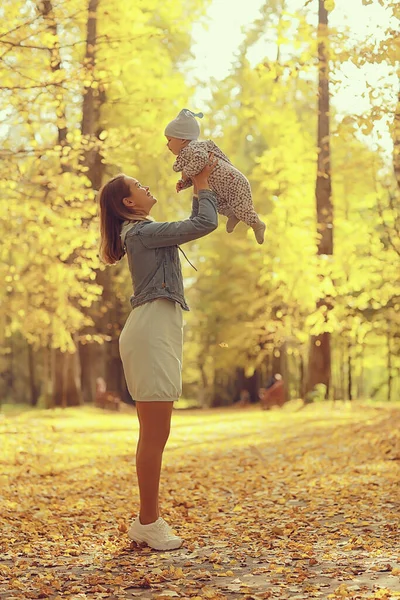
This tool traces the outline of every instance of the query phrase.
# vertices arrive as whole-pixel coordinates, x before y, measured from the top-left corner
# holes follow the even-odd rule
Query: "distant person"
[[[96,379],[96,385],[95,406],[105,409],[115,410],[119,410],[121,401],[117,393],[111,391],[107,391],[106,382],[101,376]]]
[[[159,514],[159,486],[163,451],[169,436],[173,403],[181,396],[182,347],[183,319],[182,310],[188,310],[184,295],[184,289],[178,250],[179,245],[206,236],[217,228],[216,195],[209,189],[208,178],[216,164],[209,164],[192,179],[199,196],[194,198],[191,218],[181,221],[157,223],[149,219],[149,214],[156,201],[149,189],[134,178],[119,174],[105,184],[99,193],[101,238],[101,257],[106,264],[116,264],[126,252],[135,294],[131,298],[132,310],[121,333],[119,343],[124,372],[129,391],[136,404],[140,428],[136,456],[136,467],[140,496],[140,509],[128,532],[128,537],[138,543],[145,542],[155,550],[171,550],[181,547],[182,541]]]
[[[195,117],[203,118],[203,113],[196,114],[187,109],[183,109],[174,120],[169,123],[165,130],[168,148],[177,158],[173,166],[173,171],[182,173],[181,178],[178,182],[176,188],[178,192],[191,186],[193,176],[197,175],[208,162],[211,152],[218,159],[217,166],[210,176],[210,187],[217,195],[218,212],[228,217],[226,227],[227,233],[232,233],[237,224],[242,221],[251,227],[259,244],[263,244],[266,226],[260,219],[254,208],[250,184],[245,175],[235,168],[227,157],[212,140],[198,141],[200,133],[200,127]]]
[[[281,374],[277,373],[268,381],[266,387],[260,389],[259,394],[260,401],[262,409],[269,410],[273,406],[282,406],[285,402],[285,395],[284,382]]]

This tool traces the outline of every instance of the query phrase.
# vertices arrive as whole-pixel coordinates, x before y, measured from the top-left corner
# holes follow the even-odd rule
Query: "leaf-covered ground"
[[[126,535],[127,524],[137,511],[138,499],[134,470],[134,458],[138,429],[135,411],[116,414],[87,409],[29,413],[15,417],[0,417],[1,470],[0,481],[1,530],[0,599],[12,600],[44,598],[99,599],[239,599],[378,598],[387,600],[400,597],[400,463],[399,408],[337,405],[296,410],[292,407],[262,413],[258,408],[174,412],[172,433],[165,453],[162,483],[162,514],[186,540],[183,548],[166,554],[131,545]]]

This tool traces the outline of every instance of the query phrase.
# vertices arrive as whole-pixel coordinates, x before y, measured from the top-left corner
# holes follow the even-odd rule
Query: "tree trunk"
[[[317,336],[312,336],[311,341],[311,346],[309,356],[308,374],[307,385],[307,392],[312,391],[317,384],[321,383],[326,386],[326,397],[328,396],[329,392],[331,369],[331,358],[330,335],[327,331]]]
[[[329,90],[329,57],[327,44],[328,40],[328,13],[324,4],[324,0],[319,0],[318,25],[318,49],[319,71],[318,104],[318,131],[317,135],[318,159],[315,196],[316,196],[318,243],[317,255],[333,255],[333,209],[331,197],[330,141]],[[331,359],[330,332],[324,332],[317,336],[311,336],[307,388],[307,392],[312,391],[316,384],[320,383],[326,385],[326,396],[328,396],[331,376]],[[326,315],[330,307],[329,299],[321,298],[317,304],[317,309],[326,308]]]
[[[236,387],[235,383],[237,378],[232,379],[232,371],[228,369],[228,371],[223,368],[219,368],[215,370],[214,377],[213,395],[212,396],[211,407],[224,406],[232,405],[234,398]],[[243,388],[247,390],[247,387],[249,378],[244,378]]]
[[[49,342],[43,349],[43,372],[41,384],[40,395],[43,406],[48,409],[53,407],[53,394],[52,392],[53,374],[54,369],[53,364],[53,355],[55,351],[51,346],[50,340]]]
[[[14,369],[13,365],[14,359],[14,341],[12,335],[8,340],[7,344],[9,347],[8,362],[7,369],[3,372],[2,376],[4,381],[5,393],[5,398],[0,398],[0,406],[4,400],[14,403],[15,400],[14,395]]]
[[[87,175],[92,185],[94,190],[99,190],[101,186],[104,172],[104,167],[101,154],[97,146],[94,142],[98,140],[98,137],[101,131],[100,122],[100,110],[106,99],[104,88],[100,84],[96,90],[91,86],[91,80],[94,76],[96,61],[97,24],[99,0],[89,0],[88,16],[86,34],[86,43],[85,64],[88,74],[89,83],[85,89],[83,98],[81,130],[82,135],[92,139],[88,149],[85,153],[83,163],[88,169]]]
[[[319,0],[318,48],[319,72],[318,105],[318,130],[317,134],[318,156],[318,163],[315,194],[316,198],[318,230],[320,237],[318,245],[318,255],[333,255],[333,212],[331,182],[330,151],[330,115],[329,74],[328,27],[328,13],[324,5],[324,0]]]
[[[81,374],[81,383],[85,402],[93,402],[95,397],[96,378],[101,377],[105,380],[107,390],[117,393],[122,397],[126,395],[126,387],[124,383],[122,365],[119,358],[118,339],[114,326],[119,325],[113,318],[114,314],[113,307],[117,301],[116,296],[112,293],[113,285],[112,271],[108,269],[102,271],[98,270],[96,280],[103,288],[103,293],[100,301],[88,309],[87,313],[95,323],[94,327],[86,329],[82,334],[90,334],[94,333],[112,337],[111,341],[107,341],[102,344],[92,343],[80,344]],[[100,110],[106,99],[105,92],[101,85],[96,90],[89,84],[85,89],[83,101],[81,129],[82,135],[90,139],[89,149],[85,153],[83,161],[88,170],[87,175],[91,183],[93,190],[99,190],[102,184],[104,172],[104,167],[100,150],[94,143],[101,132],[100,119]],[[87,23],[85,65],[92,78],[96,64],[97,23],[99,0],[90,0]]]
[[[55,363],[51,371],[52,376],[51,380],[52,384],[52,403],[58,405],[67,406],[70,400],[72,405],[81,404],[82,399],[81,395],[81,386],[76,384],[79,378],[80,370],[79,358],[76,349],[74,358],[67,353],[56,350],[52,355],[52,359]],[[50,55],[50,68],[53,74],[60,71],[62,67],[62,60],[58,38],[58,25],[54,13],[52,0],[44,0],[37,3],[38,10],[42,15],[48,31],[57,41],[55,45],[49,49]],[[67,125],[65,101],[61,90],[57,95],[57,129],[58,133],[57,137],[58,145],[63,146],[67,144],[67,138],[68,130]],[[65,164],[61,164],[61,168],[62,172],[67,172],[71,170],[69,166]],[[70,381],[66,381],[67,376]],[[71,257],[70,262],[74,260]]]
[[[104,378],[105,367],[104,362],[104,358],[105,354],[104,350],[100,344],[79,342],[79,351],[81,370],[81,379],[82,397],[84,403],[93,403],[96,395],[96,379],[100,377]]]
[[[201,407],[205,409],[210,407],[211,399],[210,388],[205,368],[203,361],[199,364],[199,368],[201,376],[201,384],[199,387],[198,396],[198,400]]]
[[[125,320],[126,315],[125,307],[118,298],[115,289],[116,286],[115,279],[118,275],[120,267],[118,264],[113,270],[107,269],[104,271],[99,272],[99,279],[103,288],[102,305],[107,308],[99,322],[99,328],[101,332],[108,335],[110,339],[102,347],[104,354],[105,367],[104,376],[108,389],[117,393],[120,397],[124,394],[125,386],[125,381],[122,363],[119,351],[119,336]]]
[[[258,401],[259,395],[259,390],[260,386],[259,383],[260,379],[259,376],[259,371],[255,370],[252,376],[248,378],[247,377],[247,382],[245,385],[245,389],[249,392],[250,396],[250,402],[254,403]]]
[[[388,387],[388,393],[387,398],[389,402],[391,401],[392,397],[392,382],[393,378],[392,375],[392,360],[391,343],[390,322],[388,323],[387,338],[387,363],[388,381],[387,379]]]
[[[305,372],[303,355],[300,352],[299,361],[300,359],[299,370],[299,381],[298,392],[299,398],[303,398],[304,397],[305,385]]]
[[[347,347],[347,352],[348,374],[348,379],[347,392],[348,400],[352,400],[353,399],[352,392],[352,367],[351,348],[351,344],[352,343],[348,342]]]
[[[400,90],[398,93],[398,100],[395,113],[393,131],[393,166],[397,184],[397,185],[400,190]]]
[[[52,390],[53,392],[52,405],[65,407],[70,406],[76,406],[81,405],[82,401],[81,378],[79,356],[78,352],[70,353],[63,353],[58,349],[54,349],[53,368],[53,378]]]
[[[287,344],[285,343],[280,347],[281,361],[281,368],[280,373],[282,376],[284,384],[284,394],[285,402],[288,402],[290,399],[290,386],[291,388],[290,373],[287,350]]]
[[[345,396],[345,363],[344,346],[341,342],[340,345],[340,393],[339,398],[340,400],[344,400]]]
[[[28,368],[29,380],[30,402],[31,406],[35,407],[37,405],[39,397],[38,389],[35,382],[35,374],[34,353],[31,344],[27,344]]]
[[[365,394],[364,383],[364,346],[362,346],[362,348],[358,356],[359,362],[360,360],[360,365],[358,371],[359,371],[359,375],[357,381],[357,398],[359,399],[363,399]]]
[[[281,347],[277,348],[274,348],[274,351],[273,351],[271,363],[272,367],[272,371],[271,376],[273,376],[277,374],[282,374],[282,358],[281,351],[282,353]]]
[[[42,15],[48,30],[57,42],[50,50],[50,68],[53,73],[60,72],[62,63],[58,39],[58,28],[53,9],[52,0],[40,0],[37,5],[39,10]],[[65,104],[62,92],[58,91],[57,96],[58,105],[57,108],[57,115],[60,120],[62,125],[57,124],[58,132],[58,144],[62,146],[67,143],[67,136],[68,130],[66,124],[66,113]],[[69,170],[66,165],[62,165],[62,170],[65,171]]]
[[[270,355],[268,354],[265,359],[265,370],[266,380],[262,383],[266,384],[266,383],[270,378],[272,376],[271,367],[271,362]]]
[[[234,387],[233,397],[232,399],[234,403],[240,399],[240,393],[245,387],[245,373],[243,368],[238,366],[235,370],[234,375]]]

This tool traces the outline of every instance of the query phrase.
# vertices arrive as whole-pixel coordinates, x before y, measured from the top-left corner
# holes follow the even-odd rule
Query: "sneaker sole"
[[[135,535],[128,531],[128,538],[138,544],[145,544],[153,549],[162,551],[178,549],[182,546],[183,540],[172,541],[172,540],[168,543],[163,545],[159,544],[152,544],[147,540]]]

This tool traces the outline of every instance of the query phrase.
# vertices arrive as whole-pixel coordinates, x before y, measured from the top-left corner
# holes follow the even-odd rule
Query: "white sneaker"
[[[170,550],[179,548],[182,544],[183,540],[174,534],[172,528],[166,523],[164,519],[160,517],[153,523],[145,525],[140,523],[139,516],[133,522],[128,532],[128,537],[137,543],[145,543],[152,548],[158,550]]]

